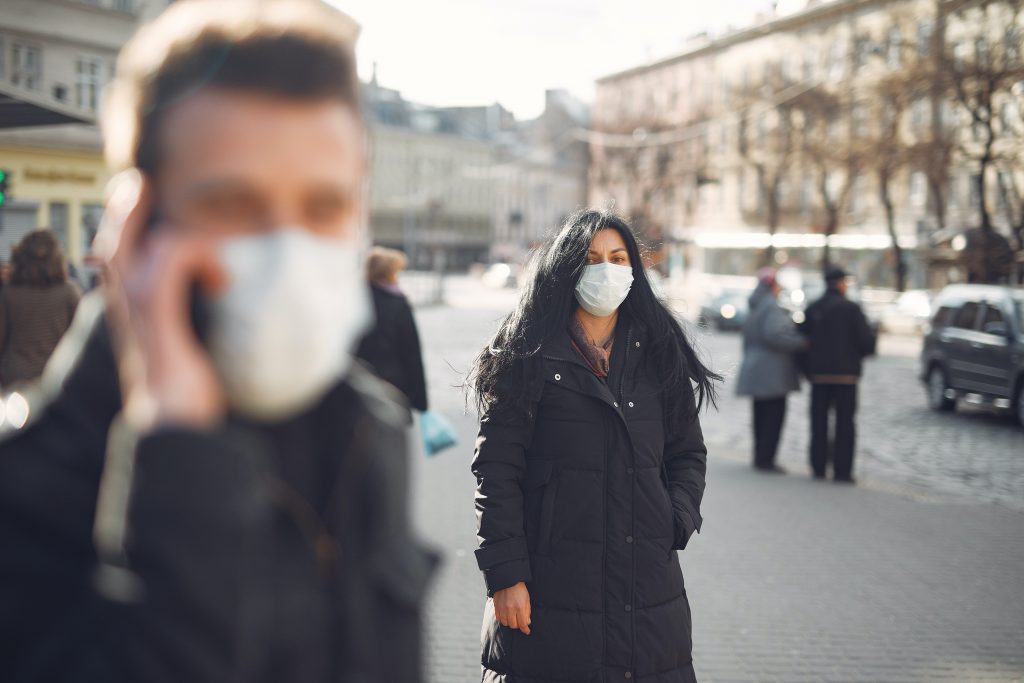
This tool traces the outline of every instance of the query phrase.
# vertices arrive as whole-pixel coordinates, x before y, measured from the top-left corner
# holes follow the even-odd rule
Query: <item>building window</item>
[[[92,245],[99,228],[103,212],[103,206],[99,204],[91,204],[87,203],[82,205],[81,228],[82,226],[82,242],[84,249],[87,253],[91,251]]]
[[[133,0],[112,0],[112,8],[115,10],[128,13],[132,13],[134,10],[134,4]]]
[[[920,209],[925,206],[926,194],[926,182],[925,173],[916,171],[910,174],[908,193],[909,203],[912,209]]]
[[[841,40],[836,40],[831,47],[829,57],[829,75],[831,79],[838,79],[842,78],[845,70],[845,46]]]
[[[887,55],[887,65],[891,68],[898,68],[901,62],[902,36],[898,28],[894,27],[889,32],[888,38]]]
[[[914,132],[921,132],[926,128],[928,101],[925,97],[916,97],[911,104],[911,127]]]
[[[809,82],[815,80],[818,55],[816,48],[807,48],[804,53],[803,70],[802,76],[804,81]]]
[[[41,78],[41,51],[39,47],[18,43],[12,43],[11,78],[12,84],[31,90],[39,90]]]
[[[103,70],[103,61],[96,58],[78,58],[76,68],[76,106],[94,112],[98,106],[99,93],[102,86]]]
[[[929,56],[931,52],[931,45],[933,34],[933,26],[930,20],[923,20],[918,23],[917,32],[917,51],[920,57],[925,58]]]
[[[1018,62],[1020,58],[1020,34],[1018,29],[1014,26],[1009,26],[1006,30],[1004,36],[1004,45],[1006,60],[1007,64],[1014,64]]]
[[[969,188],[970,192],[969,197],[969,207],[973,210],[977,210],[980,205],[980,195],[982,184],[982,175],[974,173],[969,176]]]
[[[67,202],[49,202],[49,228],[56,234],[65,254],[68,254],[68,232],[69,210]]]

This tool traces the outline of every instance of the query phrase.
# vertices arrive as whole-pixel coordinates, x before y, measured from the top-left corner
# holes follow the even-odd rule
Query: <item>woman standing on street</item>
[[[422,412],[428,409],[426,383],[419,336],[411,305],[399,287],[398,276],[407,264],[405,255],[400,251],[374,246],[367,260],[367,274],[373,301],[375,316],[374,328],[363,338],[356,355],[371,365],[377,375],[397,388],[408,400],[410,408]]]
[[[749,300],[749,314],[743,326],[743,358],[737,382],[737,396],[751,396],[753,409],[754,468],[763,472],[784,474],[785,470],[774,462],[781,435],[786,411],[787,394],[800,388],[799,372],[794,354],[807,347],[807,340],[798,331],[790,316],[776,301],[781,288],[772,269],[765,269],[759,274],[758,283]]]
[[[34,380],[40,376],[47,361],[60,339],[69,327],[80,297],[79,289],[68,278],[67,266],[58,241],[53,232],[46,228],[29,232],[12,251],[10,279],[0,291],[0,382],[5,388]]]
[[[557,681],[626,680],[654,683],[693,682],[690,610],[676,553],[701,526],[700,503],[705,485],[706,453],[697,413],[705,401],[713,401],[715,375],[700,361],[677,321],[650,289],[635,236],[622,218],[590,209],[574,215],[539,252],[534,275],[519,303],[475,362],[471,379],[482,417],[472,469],[478,481],[476,500],[480,547],[475,553],[487,585],[482,651],[484,683],[553,683]]]

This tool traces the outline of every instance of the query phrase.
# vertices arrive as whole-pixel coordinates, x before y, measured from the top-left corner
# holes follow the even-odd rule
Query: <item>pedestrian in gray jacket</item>
[[[751,396],[753,406],[754,466],[758,471],[784,474],[784,469],[774,463],[785,417],[787,393],[800,389],[799,372],[794,354],[807,346],[806,338],[799,333],[789,315],[776,301],[781,289],[772,270],[768,269],[759,273],[758,284],[749,300],[749,313],[743,327],[743,357],[737,384],[737,395]]]

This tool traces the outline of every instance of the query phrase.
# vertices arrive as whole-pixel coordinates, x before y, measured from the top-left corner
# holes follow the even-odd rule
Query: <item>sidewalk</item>
[[[757,474],[747,464],[711,455],[703,531],[682,554],[695,627],[694,654],[700,681],[1024,681],[1024,514],[990,505],[934,502],[795,476],[779,477]]]

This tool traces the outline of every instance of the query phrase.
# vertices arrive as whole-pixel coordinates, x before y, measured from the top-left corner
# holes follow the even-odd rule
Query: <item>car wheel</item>
[[[928,375],[927,385],[928,401],[930,408],[937,411],[952,411],[955,407],[956,399],[948,396],[949,389],[945,374],[941,367],[936,365],[932,367]]]

